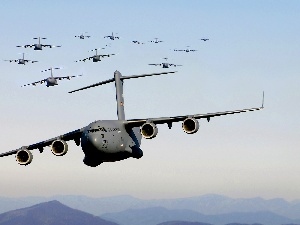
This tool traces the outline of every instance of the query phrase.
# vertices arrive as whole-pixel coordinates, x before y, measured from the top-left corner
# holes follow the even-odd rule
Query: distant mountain
[[[178,221],[168,221],[170,222],[166,222],[158,224],[159,225],[212,225],[210,224],[198,222],[194,222]]]
[[[93,225],[117,225],[116,223],[110,222],[100,218],[84,212],[77,210],[71,208],[64,205],[57,201],[49,201],[51,202],[42,203],[27,208],[19,209],[1,214],[0,215],[0,225],[80,225],[84,224]]]
[[[259,223],[267,225],[278,225],[296,222],[291,219],[269,212],[254,212],[246,213],[242,212],[225,214],[213,215],[206,215],[190,210],[171,210],[161,207],[153,207],[155,208],[137,209],[131,209],[120,212],[114,213],[110,213],[101,215],[101,217],[108,220],[113,221],[121,225],[154,225],[170,221],[177,221],[198,222],[207,223],[217,225],[223,225],[233,223],[251,224],[255,223]]]
[[[243,198],[239,198],[235,199],[219,195],[210,194],[196,197],[169,199],[143,200],[128,195],[100,198],[94,198],[83,196],[78,196],[66,195],[68,196],[39,197],[11,198],[0,198],[0,213],[19,208],[25,207],[42,202],[53,200],[57,200],[70,207],[90,213],[94,215],[101,215],[107,213],[119,212],[129,209],[141,209],[155,207],[163,207],[170,210],[176,209],[180,210],[184,209],[191,210],[204,214],[209,215],[224,214],[240,212],[241,213],[252,213],[264,211],[265,212],[270,212],[295,220],[295,223],[300,224],[300,200],[289,202],[279,198],[275,199],[267,200],[260,198],[251,198],[247,199]]]

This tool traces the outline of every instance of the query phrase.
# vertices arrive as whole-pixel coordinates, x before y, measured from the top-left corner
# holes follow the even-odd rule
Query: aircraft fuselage
[[[93,57],[93,62],[96,62],[101,61],[100,57],[101,59],[100,55],[96,55],[94,56]]]
[[[103,162],[110,162],[122,160],[130,157],[137,158],[142,157],[142,151],[139,147],[141,142],[141,135],[138,128],[130,129],[126,129],[125,126],[126,121],[118,120],[101,120],[90,123],[84,130],[81,137],[81,146],[83,151],[85,155],[84,163],[88,165],[93,166],[90,161],[94,162],[96,166]]]
[[[34,50],[42,50],[42,44],[34,44]]]
[[[52,86],[58,85],[57,80],[53,77],[49,77],[48,79],[47,77],[46,84],[47,87]]]
[[[18,64],[22,64],[25,65],[25,60],[23,59],[19,59],[18,62]]]
[[[162,63],[162,68],[169,68],[169,63]]]

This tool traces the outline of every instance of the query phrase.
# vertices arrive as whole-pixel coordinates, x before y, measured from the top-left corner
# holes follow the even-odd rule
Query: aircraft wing
[[[163,124],[165,123],[170,124],[174,122],[177,122],[185,120],[187,118],[192,118],[199,119],[206,118],[209,122],[211,117],[221,116],[224,115],[240,113],[244,112],[248,112],[252,111],[261,110],[264,108],[263,105],[261,107],[253,108],[238,110],[228,111],[212,113],[201,114],[187,115],[183,116],[167,117],[152,118],[144,119],[135,119],[127,120],[126,125],[126,126],[133,127],[138,127],[142,125],[146,122],[151,122],[155,124]]]
[[[104,54],[99,56],[104,57],[109,57],[113,55],[116,55],[114,54]]]
[[[42,44],[43,47],[48,47],[52,48],[56,47],[60,47],[62,46],[58,46],[52,45]]]
[[[75,140],[75,141],[77,145],[81,142],[78,141],[78,138],[80,141],[80,137],[82,132],[84,128],[81,128],[67,133],[54,138],[53,138],[43,141],[33,144],[32,144],[28,146],[24,146],[18,149],[3,153],[0,154],[0,157],[8,156],[11,155],[16,154],[19,150],[24,149],[30,150],[39,149],[41,153],[42,152],[44,147],[49,146],[51,145],[53,141],[57,140],[59,140],[57,139],[66,141]]]
[[[173,67],[182,66],[182,65],[173,64],[169,64],[169,66],[175,66]]]
[[[148,65],[161,66],[161,64],[148,64]]]
[[[87,57],[89,58],[85,58],[80,60],[76,60],[75,62],[86,62],[84,61],[89,60],[93,58],[94,57]]]
[[[35,45],[24,45],[22,46],[15,46],[18,47],[25,47],[23,48],[33,47]]]
[[[3,60],[5,61],[14,62],[18,62],[18,60]]]
[[[46,79],[42,79],[44,80],[37,81],[32,83],[26,84],[20,87],[31,86],[29,85],[36,86],[38,84],[42,84],[46,82]]]
[[[81,75],[73,75],[71,76],[56,77],[53,77],[58,80],[66,79],[71,80],[69,79],[73,78],[80,76],[83,76]]]

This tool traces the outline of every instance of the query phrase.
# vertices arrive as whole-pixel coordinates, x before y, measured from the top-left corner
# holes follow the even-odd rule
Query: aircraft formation
[[[91,167],[95,167],[105,162],[113,162],[131,158],[139,159],[144,155],[141,146],[142,138],[148,139],[152,139],[156,137],[158,133],[158,125],[166,124],[170,130],[173,123],[181,122],[183,131],[188,134],[193,134],[197,132],[200,126],[198,120],[207,120],[208,122],[214,117],[226,115],[236,114],[244,112],[258,111],[264,109],[264,95],[262,101],[262,105],[258,107],[218,112],[210,113],[197,113],[189,115],[173,116],[151,118],[131,119],[126,119],[125,114],[124,104],[123,85],[126,80],[140,78],[172,74],[178,71],[169,71],[165,72],[123,76],[117,69],[111,79],[106,80],[68,92],[72,93],[107,84],[114,83],[115,87],[117,110],[117,120],[101,120],[94,121],[85,126],[49,139],[32,144],[20,147],[11,151],[0,153],[0,157],[15,155],[16,161],[21,165],[29,165],[33,159],[32,150],[38,150],[41,154],[48,145],[52,153],[56,156],[64,156],[68,151],[68,141],[73,140],[77,146],[81,145],[81,148],[84,153],[84,164]],[[57,81],[65,79],[69,79],[83,75],[57,76],[53,76],[53,71],[61,68],[58,67],[51,67],[42,71],[43,73],[50,71],[50,76],[41,80],[23,85],[24,86],[34,86],[45,83],[47,87],[59,85]],[[93,62],[100,62],[102,58],[114,56],[114,53],[108,54],[98,54],[98,50],[106,48],[96,48],[89,51],[95,51],[95,55],[75,61],[76,62],[85,62],[90,59]],[[62,47],[46,44],[41,44],[41,41],[47,38],[33,38],[38,40],[38,44],[33,44],[16,47],[33,48],[40,51],[45,47],[53,48],[54,47]],[[165,69],[172,67],[181,67],[182,65],[168,62],[168,58],[164,57],[165,62],[157,63],[152,63],[147,65],[160,66]],[[112,41],[120,39],[120,37],[113,33],[103,37]],[[81,40],[93,37],[85,33],[74,37]],[[198,51],[195,49],[190,49],[188,45],[186,49],[174,49],[174,51],[191,52]],[[157,38],[147,41],[156,45],[165,42]],[[23,59],[5,61],[18,62],[23,65],[31,60],[25,60],[23,55]],[[132,44],[144,44],[147,42],[132,40]],[[208,38],[203,38],[199,40],[206,42]],[[38,61],[31,61],[32,63]]]

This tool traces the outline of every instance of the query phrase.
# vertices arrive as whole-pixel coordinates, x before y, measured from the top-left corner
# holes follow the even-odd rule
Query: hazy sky
[[[299,86],[300,82],[299,65],[300,54],[299,1],[198,1],[194,0],[144,1],[55,1],[25,1],[3,0],[0,7],[1,47],[1,59],[16,59],[20,57],[19,53],[26,52],[25,57],[40,62],[24,66],[1,61],[0,103],[1,111],[1,153],[38,142],[83,127],[96,120],[103,119],[116,119],[115,89],[113,84],[71,94],[66,92],[113,77],[113,71],[118,70],[124,75],[158,72],[168,70],[148,65],[148,63],[161,63],[164,57],[168,57],[170,63],[181,64],[177,74],[148,78],[126,80],[124,86],[126,119],[184,115],[257,107],[261,105],[262,92],[265,91],[265,110],[213,118],[208,122],[200,119],[200,129],[195,135],[188,135],[183,132],[180,123],[175,124],[170,131],[166,125],[159,125],[157,138],[150,140],[142,140],[143,157],[139,160],[131,159],[113,163],[105,163],[96,168],[86,167],[82,161],[85,154],[73,142],[69,142],[69,151],[64,157],[55,157],[48,147],[43,154],[33,150],[34,160],[26,167],[18,165],[13,156],[2,158],[0,166],[1,178],[0,196],[9,196],[76,194],[98,197],[127,194],[142,198],[167,198],[186,197],[213,193],[236,197],[259,197],[270,198],[281,197],[289,200],[300,199],[300,151]],[[60,81],[58,86],[48,88],[44,86],[20,88],[21,85],[46,78],[49,74],[39,72],[52,66],[62,66],[63,70],[55,71],[54,75],[77,75],[83,72],[84,76],[70,81]],[[92,55],[89,50],[107,45],[111,44],[102,52],[118,54],[99,63],[73,61]],[[16,48],[16,45],[33,44],[32,37],[48,37],[44,44],[62,45],[62,48],[46,49],[39,52],[32,49]],[[194,53],[174,52],[173,48],[183,48],[187,46],[197,49]],[[120,40],[112,41],[102,38],[112,32],[118,33]],[[86,41],[73,37],[87,31],[92,37]],[[156,37],[165,42],[158,44],[148,43]],[[134,45],[131,40],[145,41],[146,45]],[[210,38],[207,42],[199,41],[204,37]]]

